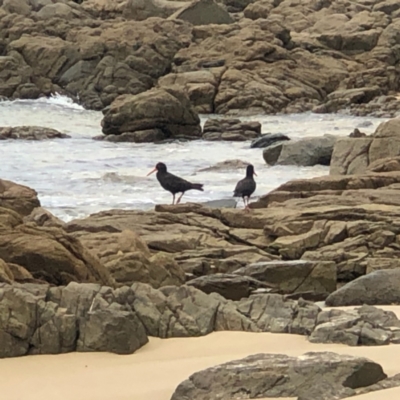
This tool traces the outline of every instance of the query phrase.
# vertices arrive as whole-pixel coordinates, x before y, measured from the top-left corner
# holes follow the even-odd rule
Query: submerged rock
[[[49,128],[45,127],[33,126],[19,126],[15,127],[0,127],[0,140],[5,140],[9,139],[18,140],[36,140],[57,139],[61,139],[70,138],[70,136],[62,133],[54,129]]]
[[[206,120],[204,126],[202,139],[213,141],[217,140],[236,141],[243,141],[256,138],[261,135],[261,124],[258,122],[243,122],[238,119],[213,119],[215,118]]]

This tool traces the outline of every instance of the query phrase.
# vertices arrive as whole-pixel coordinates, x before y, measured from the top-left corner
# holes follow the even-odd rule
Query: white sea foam
[[[243,170],[198,172],[199,170],[227,159],[240,159],[254,164],[257,174],[257,195],[264,194],[291,179],[306,178],[327,174],[329,168],[321,166],[310,167],[282,166],[269,167],[263,162],[262,149],[250,149],[249,142],[206,142],[198,141],[158,145],[152,144],[114,143],[95,141],[90,138],[101,134],[102,113],[83,109],[64,96],[55,95],[49,99],[5,101],[0,103],[0,126],[34,125],[50,127],[71,135],[71,139],[34,142],[30,141],[2,141],[0,147],[1,170],[0,177],[27,185],[37,190],[42,205],[64,220],[68,220],[106,209],[117,208],[153,208],[156,203],[170,203],[171,195],[160,187],[154,175],[145,177],[158,161],[166,162],[170,171],[193,181],[204,184],[205,192],[190,191],[183,197],[183,201],[205,201],[231,197],[235,184],[244,174]],[[373,132],[382,119],[353,117],[346,115],[295,114],[291,115],[246,117],[242,120],[256,120],[261,122],[263,132],[284,133],[295,140],[302,137],[319,136],[324,134],[347,135],[356,127],[367,133]],[[203,123],[208,116],[202,116]]]

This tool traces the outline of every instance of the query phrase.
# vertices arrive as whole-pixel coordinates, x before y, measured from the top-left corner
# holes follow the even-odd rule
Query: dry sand
[[[1,398],[7,400],[169,400],[176,386],[194,372],[208,367],[252,354],[264,352],[271,353],[285,353],[296,357],[308,351],[330,351],[367,357],[381,364],[389,376],[400,372],[400,345],[394,345],[378,347],[350,347],[342,345],[311,344],[302,336],[283,334],[232,332],[216,332],[204,337],[164,339],[151,338],[149,343],[133,355],[123,356],[105,353],[75,353],[55,355],[31,356],[0,360],[0,388]],[[353,398],[359,400],[400,400],[400,389],[391,389]],[[390,307],[391,310],[400,312],[400,307]]]

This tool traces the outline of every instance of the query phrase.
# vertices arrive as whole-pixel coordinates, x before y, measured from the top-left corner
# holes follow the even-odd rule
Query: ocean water
[[[160,161],[166,163],[170,172],[192,181],[204,184],[205,192],[191,191],[184,195],[182,201],[200,202],[227,198],[231,198],[236,182],[244,176],[244,170],[218,171],[198,171],[225,160],[238,159],[254,164],[257,175],[257,188],[255,198],[268,192],[291,179],[308,178],[328,174],[328,167],[267,166],[262,157],[262,149],[250,149],[250,142],[214,142],[198,141],[182,143],[157,144],[112,143],[91,140],[101,133],[102,112],[86,110],[65,97],[58,95],[48,99],[6,101],[0,102],[0,126],[36,125],[53,128],[70,135],[72,139],[61,139],[41,141],[28,141],[12,140],[0,141],[0,178],[9,180],[32,187],[37,191],[42,205],[60,218],[66,221],[86,216],[92,213],[112,208],[127,209],[152,209],[155,204],[171,202],[172,196],[160,187],[154,174],[146,178],[146,174]],[[305,114],[271,116],[259,115],[240,119],[259,121],[262,125],[262,133],[285,133],[292,139],[329,134],[347,136],[356,126],[371,134],[384,119],[351,116],[343,114]],[[202,116],[203,123],[210,116]]]

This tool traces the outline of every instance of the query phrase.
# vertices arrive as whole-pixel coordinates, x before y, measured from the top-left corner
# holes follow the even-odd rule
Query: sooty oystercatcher
[[[179,204],[182,197],[185,192],[192,189],[196,190],[203,191],[203,184],[192,183],[172,174],[167,171],[167,167],[163,162],[159,162],[152,171],[147,174],[147,176],[157,171],[156,177],[162,187],[173,194],[173,200],[172,204],[175,204],[175,196],[177,193],[181,193],[176,202],[176,204]]]
[[[234,191],[234,197],[242,197],[245,207],[245,209],[249,210],[248,206],[250,197],[256,189],[256,183],[253,176],[257,175],[254,170],[254,166],[250,164],[246,169],[246,177],[238,182]],[[246,197],[247,199],[247,205],[246,202]]]

